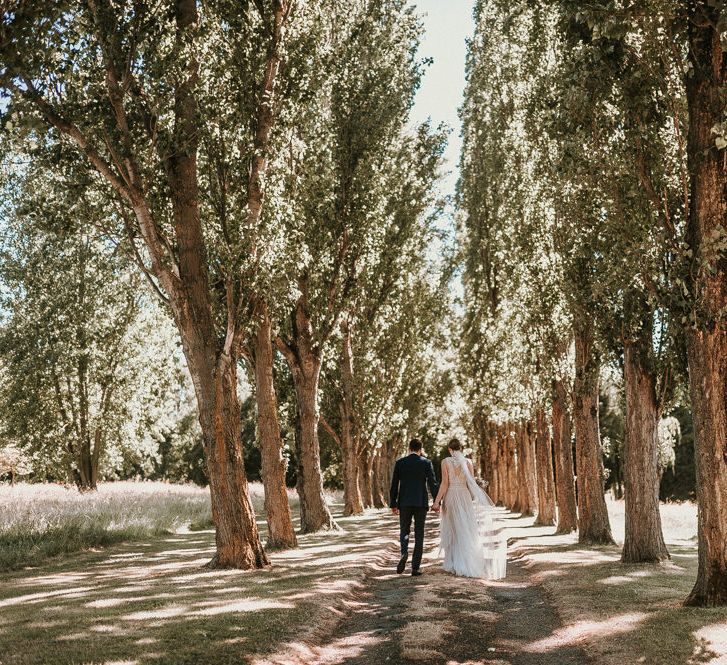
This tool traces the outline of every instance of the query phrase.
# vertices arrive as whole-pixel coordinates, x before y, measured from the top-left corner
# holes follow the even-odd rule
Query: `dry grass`
[[[59,488],[22,487],[0,491],[0,552],[8,533],[27,529],[43,540],[42,534],[66,533],[87,523],[98,525],[101,533],[142,538],[102,550],[41,561],[47,552],[36,552],[40,567],[0,575],[0,661],[4,665],[69,664],[183,665],[187,663],[340,663],[371,647],[380,637],[363,633],[326,644],[326,635],[356,607],[367,571],[380,569],[383,555],[392,550],[396,528],[390,517],[374,512],[355,518],[339,518],[343,531],[302,536],[300,549],[272,554],[273,569],[261,572],[211,571],[203,567],[213,554],[214,536],[210,530],[190,532],[188,524],[208,520],[207,491],[159,484],[113,484],[85,497]],[[682,608],[681,604],[696,576],[696,508],[691,504],[669,504],[661,509],[672,560],[662,565],[628,566],[619,563],[620,547],[582,548],[572,536],[554,536],[552,528],[532,527],[533,520],[504,515],[512,542],[510,552],[545,590],[563,623],[521,640],[526,658],[551,657],[579,645],[599,664],[693,665],[727,663],[727,610]],[[484,664],[499,662],[486,642],[496,623],[508,618],[487,584],[472,589],[436,570],[436,563],[422,586],[418,586],[402,610],[407,624],[396,634],[403,654],[413,660],[441,660],[449,652],[455,629],[462,622],[483,647]],[[615,537],[623,538],[623,504],[608,503]],[[261,489],[254,487],[254,503],[260,505]],[[517,586],[517,579],[493,584]],[[167,535],[143,538],[160,530]]]
[[[0,486],[0,570],[7,570],[37,564],[49,557],[125,541],[145,539],[196,525],[207,525],[210,520],[209,494],[207,490],[193,486],[172,485],[163,483],[138,483],[120,482],[102,484],[96,492],[81,494],[76,489],[50,484],[21,484],[14,487]]]
[[[342,617],[347,604],[361,586],[366,571],[374,567],[393,542],[391,519],[376,512],[356,518],[338,518],[342,531],[301,536],[299,549],[272,553],[273,569],[262,571],[210,570],[203,567],[214,552],[214,533],[209,530],[191,532],[186,529],[151,540],[125,543],[100,551],[90,551],[46,561],[39,567],[0,575],[0,662],[4,665],[78,664],[177,665],[208,663],[222,665],[261,661],[265,655],[280,649],[288,655],[318,638],[317,631]]]
[[[54,484],[20,484],[13,487],[0,484],[0,572],[38,564],[50,557],[128,541],[137,541],[186,530],[208,529],[212,527],[209,493],[208,489],[190,485],[178,485],[159,482],[112,482],[100,484],[98,491],[81,494],[76,489]],[[250,493],[256,513],[263,514],[263,491],[261,483],[250,484]],[[297,501],[291,491],[291,503]]]
[[[727,609],[693,609],[680,606],[696,579],[697,558],[696,543],[696,507],[691,503],[661,505],[665,537],[673,559],[660,565],[630,565],[620,564],[620,546],[586,548],[578,545],[574,536],[554,536],[552,528],[532,528],[532,520],[512,519],[509,530],[515,545],[510,549],[524,561],[527,570],[541,582],[563,619],[564,626],[548,638],[530,646],[532,651],[545,653],[564,644],[582,645],[598,664],[621,665],[625,663],[643,663],[657,665],[692,665],[698,663],[727,664]],[[609,510],[614,536],[619,543],[623,540],[624,518],[623,503],[610,501]]]

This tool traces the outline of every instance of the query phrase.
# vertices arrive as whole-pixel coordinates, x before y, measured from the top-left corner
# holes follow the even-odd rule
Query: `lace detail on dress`
[[[448,473],[449,484],[442,502],[442,508],[440,528],[440,547],[444,552],[443,568],[457,575],[493,579],[499,579],[505,576],[506,562],[506,543],[500,528],[493,523],[492,514],[492,502],[483,490],[477,486],[462,455],[461,459],[447,458],[443,461]]]

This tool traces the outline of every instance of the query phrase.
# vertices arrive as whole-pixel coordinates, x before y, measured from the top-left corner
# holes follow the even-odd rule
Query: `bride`
[[[493,523],[492,514],[495,507],[489,496],[476,484],[472,463],[464,456],[460,440],[452,439],[448,445],[450,456],[442,461],[442,482],[432,509],[441,512],[440,534],[441,548],[444,552],[443,570],[462,576],[491,579],[500,579],[505,576],[506,562],[506,541]]]

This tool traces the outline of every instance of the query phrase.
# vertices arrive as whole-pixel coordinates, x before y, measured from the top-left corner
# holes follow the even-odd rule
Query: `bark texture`
[[[499,427],[493,424],[488,439],[488,461],[490,481],[490,495],[492,500],[498,505],[503,505],[501,485],[500,450],[500,444]]]
[[[358,468],[359,474],[359,484],[364,508],[371,508],[374,504],[373,493],[372,470],[373,457],[372,452],[369,446],[365,444],[361,447],[360,455],[360,460]]]
[[[373,488],[373,499],[375,508],[383,508],[387,506],[387,500],[389,487],[385,481],[385,477],[382,471],[384,467],[385,461],[383,455],[383,446],[373,451],[374,459],[372,480]]]
[[[210,488],[213,519],[216,527],[216,553],[211,562],[211,567],[234,568],[257,568],[267,565],[268,561],[260,540],[254,512],[249,498],[247,481],[245,476],[240,435],[240,408],[237,392],[237,359],[225,354],[219,358],[212,380],[214,398],[210,401],[207,390],[197,392],[197,394]],[[197,369],[192,375],[201,373]]]
[[[544,409],[538,408],[536,415],[536,453],[537,463],[536,467],[538,500],[538,513],[535,521],[535,525],[554,525],[556,520],[555,486],[554,481],[552,447],[551,437]]]
[[[318,432],[320,417],[318,397],[319,380],[322,363],[322,350],[314,339],[310,314],[308,310],[308,283],[301,281],[301,294],[292,313],[292,343],[287,343],[280,337],[276,337],[276,345],[283,354],[292,373],[298,410],[297,417],[298,481],[297,485],[300,501],[301,531],[307,533],[336,527],[326,502],[323,489]]]
[[[514,439],[511,435],[509,424],[505,424],[500,429],[499,445],[500,449],[500,486],[502,494],[502,502],[505,507],[512,509],[516,503],[517,499],[517,475],[515,465],[515,450]]]
[[[600,441],[598,408],[599,402],[599,366],[593,347],[593,331],[592,322],[585,320],[577,320],[574,326],[575,346],[574,422],[575,428],[579,542],[591,544],[612,544],[613,542],[604,494],[603,461]]]
[[[518,504],[516,509],[524,516],[535,515],[537,508],[537,484],[535,454],[527,424],[519,423],[515,430],[517,450],[518,496]]]
[[[568,392],[564,381],[560,379],[553,382],[553,390],[552,419],[555,466],[556,501],[558,512],[557,528],[556,533],[561,534],[569,533],[577,530],[578,526],[573,457],[572,450],[572,434],[571,421],[568,406]]]
[[[342,398],[340,404],[341,432],[340,440],[342,451],[344,495],[344,516],[363,514],[364,508],[362,490],[360,486],[359,475],[360,435],[355,412],[355,391],[352,342],[352,332],[349,322],[345,321],[341,327],[342,334],[340,363]]]
[[[255,392],[257,408],[257,422],[260,445],[262,466],[261,472],[265,496],[265,507],[268,530],[267,547],[271,549],[284,549],[296,547],[297,542],[290,509],[285,481],[287,464],[283,452],[283,445],[278,414],[278,402],[274,382],[273,367],[272,327],[268,307],[263,303],[259,308],[259,323],[252,346],[252,354],[255,376]]]
[[[656,390],[656,379],[650,369],[647,357],[649,348],[643,348],[643,343],[650,343],[650,336],[641,342],[627,341],[624,348],[624,373],[626,400],[626,420],[624,446],[625,520],[625,537],[621,560],[626,563],[658,562],[669,557],[663,536],[659,507],[658,433],[659,411]]]
[[[724,238],[727,208],[725,151],[716,149],[712,127],[724,121],[725,107],[724,89],[727,84],[727,61],[717,26],[723,21],[721,4],[710,6],[704,2],[690,4],[689,27],[689,58],[693,69],[685,79],[689,114],[688,155],[691,190],[687,237],[694,261],[691,272],[697,325],[688,331],[687,344],[692,410],[694,421],[698,510],[698,570],[696,584],[685,602],[689,605],[711,606],[727,604],[727,521],[725,514],[727,503],[727,322],[727,253],[714,250],[714,238]]]

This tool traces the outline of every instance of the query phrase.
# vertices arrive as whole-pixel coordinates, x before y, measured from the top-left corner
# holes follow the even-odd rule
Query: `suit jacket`
[[[433,468],[432,462],[416,453],[412,453],[396,461],[392,478],[390,494],[390,508],[411,507],[429,508],[429,503],[427,493],[427,485],[433,498],[437,496],[438,488]]]

